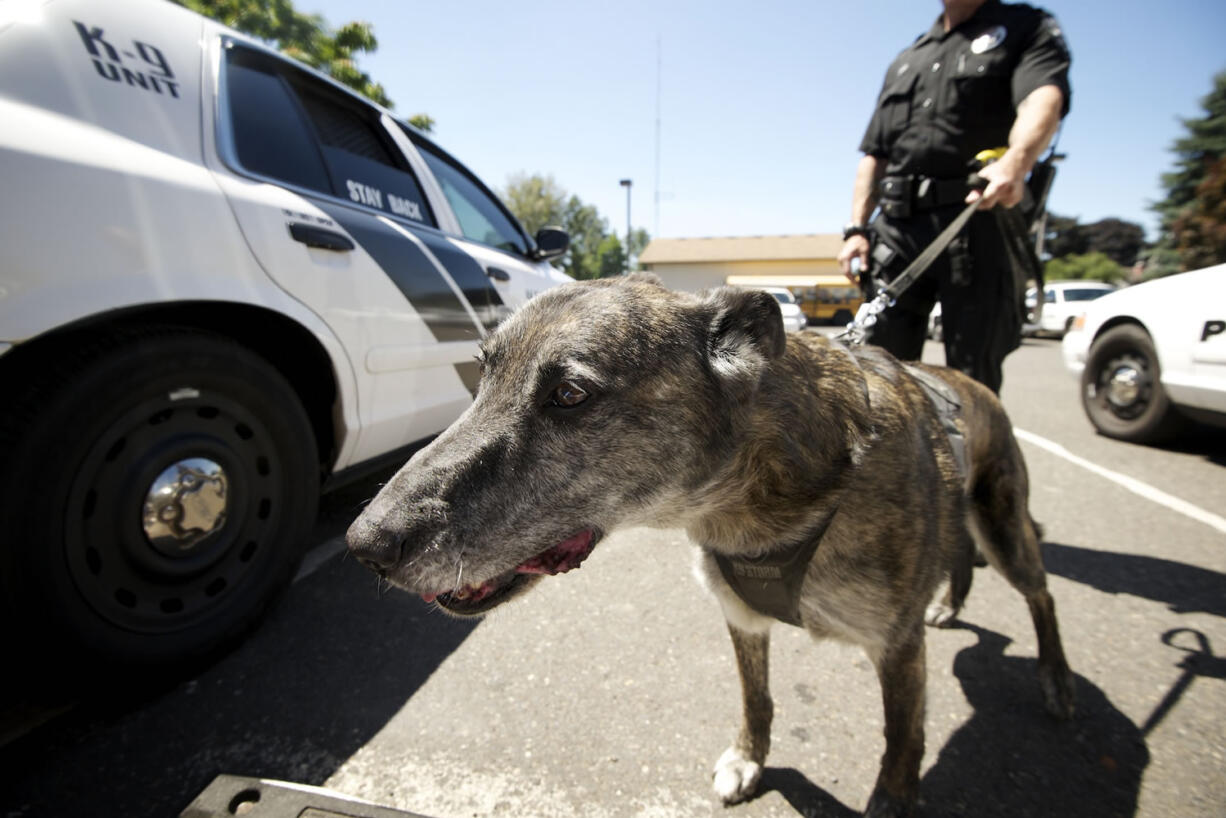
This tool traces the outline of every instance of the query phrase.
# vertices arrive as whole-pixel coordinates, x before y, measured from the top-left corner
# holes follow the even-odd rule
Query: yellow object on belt
[[[974,159],[984,165],[988,164],[993,161],[999,160],[1007,151],[1008,147],[1000,147],[992,149],[986,149],[977,153]]]

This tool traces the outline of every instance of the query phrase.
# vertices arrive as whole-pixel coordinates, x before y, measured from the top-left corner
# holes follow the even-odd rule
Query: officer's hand
[[[1025,172],[1012,161],[1008,153],[999,160],[988,164],[977,173],[989,182],[983,191],[972,190],[965,199],[966,204],[979,200],[981,210],[991,209],[998,204],[1006,208],[1011,208],[1021,202],[1025,191]]]
[[[859,274],[866,274],[869,268],[869,259],[870,243],[866,237],[859,235],[854,235],[846,240],[837,258],[841,270],[846,277],[854,283],[858,280],[858,275],[852,272],[852,260],[859,258]]]

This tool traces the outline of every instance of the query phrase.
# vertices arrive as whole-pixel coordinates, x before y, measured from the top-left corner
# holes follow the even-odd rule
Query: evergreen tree
[[[1201,196],[1214,190],[1210,175],[1215,167],[1226,155],[1226,70],[1214,76],[1212,91],[1201,100],[1205,116],[1182,120],[1187,133],[1173,143],[1172,150],[1176,154],[1175,169],[1162,175],[1161,180],[1167,196],[1151,206],[1161,217],[1162,234],[1158,250],[1178,250],[1184,270],[1203,265],[1205,259],[1216,259],[1213,263],[1226,261],[1226,257],[1214,252],[1212,238],[1222,226],[1220,213],[1200,202]],[[1201,190],[1207,181],[1210,187]]]

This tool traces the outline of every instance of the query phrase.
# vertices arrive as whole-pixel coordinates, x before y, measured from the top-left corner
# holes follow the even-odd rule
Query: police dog
[[[764,292],[721,288],[698,296],[666,290],[654,276],[638,274],[619,279],[567,284],[537,296],[483,341],[479,390],[469,410],[390,479],[347,532],[350,550],[381,576],[456,615],[479,615],[521,594],[544,576],[576,568],[606,534],[622,526],[683,527],[700,551],[697,572],[721,603],[734,646],[743,692],[743,720],[738,737],[715,766],[714,789],[726,804],[744,800],[755,792],[770,745],[772,702],[767,685],[768,632],[777,615],[741,598],[718,563],[721,557],[749,566],[822,535],[791,570],[795,621],[815,636],[860,644],[877,669],[884,701],[886,749],[867,815],[907,815],[916,803],[924,744],[925,618],[938,625],[954,616],[968,589],[975,543],[1028,602],[1039,640],[1038,674],[1047,709],[1060,718],[1073,713],[1073,679],[1064,655],[1039,549],[1038,530],[1027,510],[1028,473],[1004,410],[991,392],[955,370],[923,366],[956,396],[968,463],[963,476],[935,404],[909,369],[880,349],[845,347],[810,332],[785,336],[776,299]],[[950,580],[948,596],[929,607],[943,581]]]

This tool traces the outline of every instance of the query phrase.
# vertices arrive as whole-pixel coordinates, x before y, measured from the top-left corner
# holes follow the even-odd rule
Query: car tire
[[[1136,443],[1152,443],[1168,439],[1178,431],[1181,419],[1172,406],[1161,384],[1159,361],[1151,339],[1144,329],[1134,324],[1122,324],[1108,330],[1095,339],[1089,351],[1081,380],[1082,403],[1087,416],[1095,428],[1105,436]]]
[[[0,517],[8,542],[0,557],[10,599],[20,613],[22,643],[50,666],[172,668],[210,656],[248,630],[292,575],[317,507],[320,469],[312,427],[293,387],[264,359],[226,338],[197,331],[166,329],[115,334],[78,344],[36,368],[32,386],[14,402],[7,426],[20,431],[0,447],[8,458],[2,478],[6,507]]]

